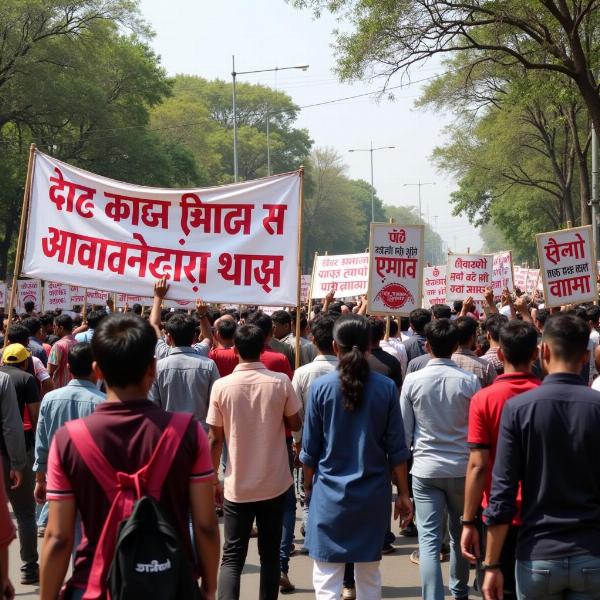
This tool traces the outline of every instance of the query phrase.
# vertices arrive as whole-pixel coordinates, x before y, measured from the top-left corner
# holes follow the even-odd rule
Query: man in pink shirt
[[[261,563],[260,589],[259,596],[262,600],[276,599],[279,591],[280,573],[279,553],[285,497],[293,481],[290,471],[285,433],[286,428],[296,431],[301,427],[300,404],[288,376],[268,370],[259,359],[266,340],[262,329],[253,325],[245,325],[238,328],[234,337],[234,346],[240,362],[231,375],[220,379],[213,385],[207,419],[213,466],[217,471],[224,440],[227,445],[229,454],[224,481],[224,491],[215,475],[215,498],[218,505],[224,500],[224,545],[218,587],[219,600],[239,599],[240,592],[240,579],[246,556],[253,521],[256,517]]]
[[[68,384],[72,377],[68,368],[68,355],[70,348],[78,342],[72,334],[73,328],[73,320],[68,314],[61,314],[55,318],[54,325],[54,333],[60,338],[53,346],[48,359],[48,371],[51,377],[55,389],[62,387]]]

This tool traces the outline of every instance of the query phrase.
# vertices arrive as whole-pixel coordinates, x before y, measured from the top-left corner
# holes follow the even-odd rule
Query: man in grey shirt
[[[450,591],[456,600],[468,598],[468,585],[469,565],[460,553],[461,517],[463,505],[466,469],[469,456],[467,441],[469,402],[471,398],[481,387],[475,375],[462,370],[450,358],[458,346],[458,334],[456,325],[448,319],[438,319],[425,328],[426,349],[433,357],[424,368],[405,377],[400,400],[407,444],[413,444],[412,486],[419,532],[419,548],[421,577],[424,598],[442,598],[444,594],[439,554],[443,536],[444,513],[447,509],[451,543]]]

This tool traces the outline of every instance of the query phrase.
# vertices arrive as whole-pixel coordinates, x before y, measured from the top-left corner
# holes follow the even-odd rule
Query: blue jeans
[[[448,526],[450,537],[450,576],[449,589],[454,598],[468,597],[469,562],[461,556],[460,543],[461,530],[460,517],[463,511],[465,478],[421,478],[413,475],[413,493],[417,520],[420,562],[420,574],[422,586],[422,596],[424,600],[444,600],[445,595],[440,562],[440,553],[444,532],[445,510],[448,514]]]
[[[594,600],[600,598],[600,558],[588,555],[579,555],[562,559],[546,560],[517,560],[516,567],[517,597],[521,600]]]
[[[287,574],[289,569],[289,560],[293,543],[296,517],[296,499],[294,485],[292,485],[285,494],[283,520],[282,534],[280,546],[280,562],[281,572]]]

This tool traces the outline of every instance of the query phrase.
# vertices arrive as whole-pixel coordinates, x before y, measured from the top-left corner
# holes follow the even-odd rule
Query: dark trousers
[[[20,556],[23,570],[38,563],[37,538],[36,507],[34,496],[35,478],[32,470],[33,462],[33,447],[27,451],[27,464],[23,471],[23,479],[21,485],[15,490],[10,489],[11,484],[9,475],[10,469],[10,462],[8,457],[2,456],[4,478],[7,495],[17,522],[17,528],[20,547]]]
[[[259,600],[275,600],[279,592],[280,568],[279,551],[282,533],[282,523],[286,493],[278,497],[262,501],[246,503],[237,503],[224,500],[224,546],[218,582],[218,600],[238,600],[240,595],[240,580],[247,554],[252,525],[255,518],[258,531],[258,549],[261,562]]]
[[[516,598],[516,589],[515,570],[517,542],[520,526],[510,525],[502,550],[500,558],[501,569],[504,579],[504,594],[505,598]],[[484,523],[480,523],[480,535],[482,556],[485,556],[485,544],[487,536],[487,528]],[[476,576],[477,578],[478,590],[482,589],[484,574],[485,574],[478,562]]]

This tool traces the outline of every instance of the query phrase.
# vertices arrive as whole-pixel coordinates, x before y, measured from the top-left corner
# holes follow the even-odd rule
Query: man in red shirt
[[[230,375],[238,364],[239,360],[234,351],[233,344],[234,335],[237,327],[235,320],[231,315],[226,314],[221,317],[215,322],[214,329],[214,337],[218,344],[211,349],[208,356],[216,363],[220,376],[223,377]]]
[[[273,337],[273,323],[270,316],[261,311],[256,311],[247,317],[246,324],[252,324],[258,326],[263,332],[265,336],[265,345],[263,350],[260,355],[260,361],[265,365],[268,370],[286,374],[291,381],[293,376],[293,372],[289,362],[285,355],[279,352],[273,350],[269,347],[269,343]]]
[[[481,390],[473,396],[470,404],[468,434],[470,453],[465,486],[465,501],[462,522],[461,550],[464,557],[473,562],[479,561],[483,555],[481,544],[479,515],[481,506],[486,507],[489,500],[493,466],[495,458],[501,417],[504,406],[509,399],[539,386],[541,382],[531,373],[532,365],[537,359],[538,352],[537,341],[537,331],[530,323],[519,321],[512,321],[500,328],[498,357],[504,364],[504,373],[498,376],[492,385]],[[515,597],[515,550],[521,515],[517,515],[512,523],[501,557],[501,569],[504,576],[504,589],[505,597]],[[483,573],[478,573],[478,580],[481,584]],[[520,506],[520,491],[518,502]]]
[[[156,375],[155,349],[157,336],[150,324],[132,313],[117,314],[106,317],[95,331],[91,344],[95,361],[93,365],[94,374],[105,382],[108,397],[91,415],[82,419],[94,441],[115,471],[132,474],[146,465],[172,416],[146,398]],[[111,507],[108,497],[79,454],[67,428],[61,427],[53,438],[48,462],[47,497],[49,504],[49,517],[42,554],[41,585],[41,600],[56,600],[68,568],[73,545],[76,514],[80,513],[85,536],[77,549],[73,571],[69,586],[72,600],[80,600],[87,586],[94,553]],[[183,548],[192,564],[194,555],[189,529],[189,515],[193,526],[197,563],[194,573],[202,578],[203,599],[214,600],[215,595],[220,543],[218,525],[214,509],[213,481],[214,475],[207,437],[200,423],[193,420],[183,438],[162,487],[159,501],[178,533]]]

